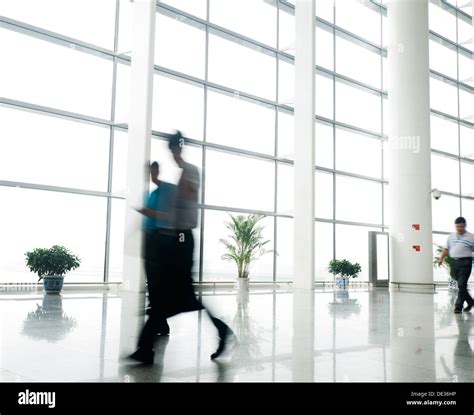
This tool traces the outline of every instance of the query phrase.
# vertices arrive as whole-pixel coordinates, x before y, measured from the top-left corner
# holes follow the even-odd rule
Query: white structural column
[[[387,5],[388,13],[388,125],[390,169],[389,175],[390,231],[390,266],[392,282],[413,284],[429,284],[433,282],[432,250],[431,164],[430,125],[428,23],[428,0],[389,0]]]
[[[133,10],[133,33],[131,71],[131,88],[128,139],[126,212],[125,223],[124,259],[123,274],[123,289],[137,292],[144,291],[145,287],[144,271],[141,257],[142,245],[142,216],[133,209],[142,207],[149,188],[149,171],[148,166],[151,141],[151,128],[153,85],[154,45],[156,0],[135,0]]]
[[[295,288],[312,288],[314,284],[314,271],[315,239],[314,229],[315,219],[315,150],[315,49],[315,0],[297,0],[295,8],[295,24],[296,28],[295,39],[295,146],[294,169],[294,261],[293,276]]]

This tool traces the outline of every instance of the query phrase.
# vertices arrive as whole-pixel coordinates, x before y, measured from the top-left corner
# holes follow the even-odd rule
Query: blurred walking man
[[[161,252],[160,257],[163,261],[164,272],[160,273],[159,283],[153,289],[151,308],[148,319],[139,338],[137,351],[129,357],[143,363],[149,364],[153,363],[154,356],[153,347],[155,338],[168,318],[183,312],[202,310],[203,306],[194,294],[192,275],[194,244],[193,229],[197,227],[198,217],[198,198],[200,183],[200,176],[197,167],[185,161],[182,156],[182,151],[185,141],[179,131],[169,139],[169,148],[176,163],[183,170],[176,189],[176,196],[174,200],[174,205],[169,214],[157,211],[149,213],[158,218],[169,217],[172,228],[169,232],[164,232],[167,241],[160,246]],[[215,359],[223,353],[230,338],[233,337],[233,333],[229,327],[219,319],[213,316],[206,310],[218,333],[219,341],[217,350],[211,355],[211,359]]]
[[[458,295],[456,300],[454,312],[458,314],[464,312],[470,311],[474,304],[474,300],[470,295],[467,288],[468,282],[472,269],[472,263],[473,259],[472,254],[474,251],[474,235],[470,233],[466,230],[466,220],[462,217],[458,217],[455,221],[456,232],[452,233],[448,238],[446,246],[442,253],[438,265],[442,265],[444,260],[448,254],[452,261],[451,269],[453,278],[457,280],[458,288]],[[464,302],[468,305],[463,310]]]

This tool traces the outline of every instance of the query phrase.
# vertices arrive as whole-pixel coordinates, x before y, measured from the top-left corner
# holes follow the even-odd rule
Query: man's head
[[[185,143],[185,140],[180,131],[176,131],[176,133],[170,136],[168,145],[169,149],[171,152],[175,161],[179,166],[183,161],[181,153],[182,153],[182,149]]]
[[[463,234],[466,230],[466,224],[467,226],[466,219],[463,217],[458,217],[457,219],[456,217],[455,224],[456,232],[459,234]]]
[[[155,184],[158,180],[160,170],[159,167],[159,163],[155,161],[151,163],[150,168],[150,174],[152,182],[155,182]]]

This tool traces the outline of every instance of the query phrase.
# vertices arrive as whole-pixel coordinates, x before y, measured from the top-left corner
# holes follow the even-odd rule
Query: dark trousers
[[[153,349],[155,336],[165,330],[169,330],[167,318],[180,313],[204,309],[200,301],[196,299],[192,282],[192,274],[194,243],[192,230],[174,231],[172,234],[160,233],[158,238],[152,242],[158,251],[157,262],[148,264],[145,258],[145,267],[151,271],[148,280],[148,286],[150,298],[150,310],[149,317],[143,328],[138,341],[138,347],[146,349]],[[226,324],[214,317],[206,310],[211,320],[222,338],[227,329]]]
[[[458,287],[458,294],[455,305],[455,309],[462,309],[465,301],[469,305],[474,305],[474,301],[470,295],[467,288],[468,281],[472,270],[472,258],[461,258],[459,259],[453,259],[451,264],[453,277],[457,281]]]
[[[142,348],[152,349],[157,334],[169,329],[167,322],[167,318],[181,312],[196,310],[202,308],[194,296],[191,273],[193,264],[194,238],[191,230],[185,231],[155,232],[149,238],[145,248],[145,264],[150,303],[149,317],[145,324],[139,337],[138,346]]]

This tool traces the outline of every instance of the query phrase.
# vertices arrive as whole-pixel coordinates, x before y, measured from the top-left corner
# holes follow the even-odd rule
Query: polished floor
[[[300,381],[331,382],[474,382],[474,360],[470,341],[474,341],[474,314],[453,315],[454,293],[442,289],[432,293],[390,292],[386,289],[357,288],[345,292],[321,291],[253,290],[247,295],[230,290],[204,291],[200,293],[205,304],[232,327],[238,339],[238,345],[218,362],[209,359],[217,344],[216,333],[204,312],[186,313],[170,319],[171,336],[157,340],[155,365],[148,367],[133,364],[122,358],[133,350],[138,330],[143,321],[141,296],[110,291],[106,292],[66,291],[59,296],[44,295],[40,292],[0,292],[0,381],[133,382],[262,382]]]

